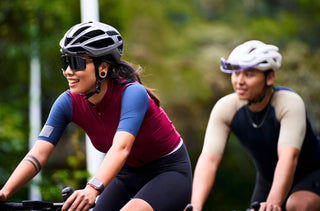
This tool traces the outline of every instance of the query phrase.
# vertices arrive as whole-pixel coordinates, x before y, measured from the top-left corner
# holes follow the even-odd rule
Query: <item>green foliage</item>
[[[9,177],[11,173],[15,168],[22,158],[28,149],[28,145],[26,145],[24,131],[27,129],[23,128],[25,124],[23,120],[23,113],[16,107],[12,107],[12,105],[0,103],[0,168],[0,186],[2,186]],[[15,195],[17,197],[21,197],[26,196],[23,191]],[[17,199],[14,196],[12,199],[13,200]]]
[[[116,26],[124,38],[124,59],[142,67],[141,77],[144,84],[154,89],[167,113],[182,136],[188,148],[193,167],[201,151],[205,129],[213,105],[220,97],[232,91],[229,75],[219,72],[220,57],[227,57],[231,50],[240,43],[250,39],[257,39],[279,46],[283,59],[282,69],[277,73],[276,84],[291,87],[302,96],[308,109],[308,114],[316,131],[320,132],[319,117],[319,62],[320,4],[317,0],[270,1],[262,0],[219,0],[213,1],[177,0],[173,1],[165,0],[117,0],[99,0],[100,21]],[[0,185],[4,184],[9,175],[27,151],[28,123],[28,97],[30,58],[35,55],[40,56],[42,75],[42,99],[43,121],[45,121],[52,104],[59,94],[68,88],[60,69],[60,55],[58,43],[67,29],[80,21],[80,2],[76,0],[57,0],[53,1],[33,0],[1,0],[0,5],[0,54],[1,58],[0,85]],[[217,181],[204,210],[242,210],[247,206],[254,181],[254,170],[251,162],[233,137],[229,144],[217,176]],[[46,200],[60,200],[60,189],[67,185],[77,188],[83,187],[87,176],[84,160],[83,134],[73,127],[68,127],[56,150],[58,153],[54,154],[43,171],[42,184],[46,187],[41,190]],[[27,192],[17,197],[24,198]]]

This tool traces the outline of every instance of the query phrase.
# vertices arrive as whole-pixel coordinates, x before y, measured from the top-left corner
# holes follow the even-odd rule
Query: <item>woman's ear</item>
[[[274,71],[270,71],[267,76],[267,82],[266,80],[267,86],[272,86],[274,82],[275,78],[275,72]]]
[[[109,66],[109,64],[105,62],[102,62],[99,67],[99,75],[101,78],[105,78],[107,75],[108,70]]]

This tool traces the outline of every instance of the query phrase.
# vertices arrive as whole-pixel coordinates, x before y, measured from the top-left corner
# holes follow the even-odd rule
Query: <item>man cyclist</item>
[[[227,60],[221,58],[221,71],[231,74],[231,80],[234,92],[220,99],[213,108],[208,122],[202,151],[197,163],[194,174],[192,198],[191,202],[194,211],[201,210],[214,183],[218,167],[222,158],[228,136],[232,132],[247,150],[254,161],[257,172],[255,186],[251,200],[260,202],[260,210],[300,210],[320,210],[320,142],[313,132],[307,117],[304,103],[300,96],[289,88],[274,86],[275,74],[280,68],[282,58],[276,46],[266,44],[256,40],[252,40],[239,45],[232,51]]]

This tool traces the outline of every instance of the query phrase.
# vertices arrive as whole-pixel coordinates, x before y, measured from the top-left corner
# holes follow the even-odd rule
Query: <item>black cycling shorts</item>
[[[295,183],[292,189],[291,194],[297,191],[304,190],[306,190],[315,193],[320,196],[320,169],[319,169],[310,173],[305,176],[300,180]]]
[[[150,204],[155,211],[182,211],[190,201],[192,188],[192,174],[191,163],[184,143],[178,150],[173,153],[154,161],[141,167],[135,168],[125,165],[117,175],[98,198],[94,211],[106,210],[111,211],[119,211],[131,198],[139,198],[144,200]]]
[[[314,193],[320,196],[320,169],[318,169],[307,174],[300,179],[294,182],[291,190],[290,193],[287,198],[293,193],[295,192],[304,190],[305,191],[309,191]],[[266,201],[268,195],[271,188],[272,183],[264,178],[258,173],[256,179],[256,183],[253,194],[251,200],[251,202],[258,201],[258,202],[262,202]],[[283,206],[284,208],[285,204],[285,202]]]

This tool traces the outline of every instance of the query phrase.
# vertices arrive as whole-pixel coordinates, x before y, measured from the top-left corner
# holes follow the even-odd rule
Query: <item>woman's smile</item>
[[[68,82],[70,88],[75,86],[81,81],[78,79],[68,79],[67,78]]]

